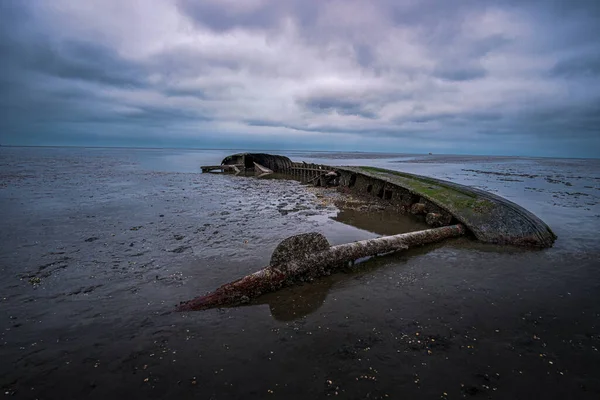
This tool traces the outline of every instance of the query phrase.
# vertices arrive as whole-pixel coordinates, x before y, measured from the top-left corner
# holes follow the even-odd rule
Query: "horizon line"
[[[78,145],[22,145],[0,144],[0,148],[4,147],[19,148],[79,148],[102,149],[128,149],[151,150],[238,150],[246,152],[259,151],[305,152],[322,153],[349,153],[372,154],[416,155],[449,156],[476,156],[500,158],[502,157],[525,158],[563,159],[580,160],[599,160],[600,156],[596,157],[578,157],[556,156],[509,155],[471,154],[431,153],[401,153],[395,152],[373,151],[343,150],[318,150],[296,149],[265,149],[231,148],[212,148],[190,147],[158,147],[136,146]]]

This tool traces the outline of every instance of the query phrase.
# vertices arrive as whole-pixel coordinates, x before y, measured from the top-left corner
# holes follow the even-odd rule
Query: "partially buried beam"
[[[360,258],[393,252],[440,241],[449,238],[461,236],[465,233],[465,227],[461,224],[371,239],[334,246],[330,245],[325,236],[319,233],[310,233],[293,236],[282,241],[273,252],[270,265],[252,274],[233,282],[223,285],[211,293],[180,303],[177,307],[177,311],[193,311],[225,306],[233,306],[246,303],[262,294],[275,291],[285,286],[327,275],[336,269]]]

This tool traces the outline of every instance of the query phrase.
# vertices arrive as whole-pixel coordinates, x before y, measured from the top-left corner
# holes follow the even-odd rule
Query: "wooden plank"
[[[322,168],[324,169],[315,168],[311,168],[295,167],[290,168],[294,171],[302,171],[321,172],[330,172],[331,170],[332,169],[328,169]]]
[[[203,172],[209,172],[214,170],[229,171],[239,172],[240,171],[239,167],[243,167],[243,165],[236,164],[232,164],[230,165],[226,164],[224,165],[223,165],[201,166],[202,173]]]

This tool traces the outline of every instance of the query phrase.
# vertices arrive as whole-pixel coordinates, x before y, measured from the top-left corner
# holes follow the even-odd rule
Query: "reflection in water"
[[[315,312],[323,305],[330,290],[336,281],[340,279],[345,275],[341,274],[336,275],[317,280],[313,282],[297,286],[290,287],[280,291],[267,294],[256,299],[253,305],[268,304],[273,318],[280,321],[292,321]]]
[[[472,241],[464,238],[451,239],[451,243],[438,243],[415,248],[402,252],[373,257],[368,257],[329,276],[320,278],[312,282],[290,287],[271,293],[263,295],[251,302],[248,306],[268,305],[273,318],[279,321],[291,321],[299,319],[315,312],[323,305],[330,291],[350,280],[357,278],[379,268],[402,266],[412,258],[421,256],[440,247],[460,245]]]
[[[416,231],[430,228],[425,222],[422,216],[407,215],[391,210],[374,210],[368,211],[349,208],[345,208],[345,203],[340,202],[337,206],[340,210],[333,220],[348,225],[370,232],[382,235],[392,235]],[[294,180],[305,183],[300,178],[284,174],[272,173],[257,176],[263,179],[275,179]],[[374,198],[372,201],[377,202]]]
[[[428,229],[429,227],[424,221],[415,216],[403,215],[397,212],[389,211],[361,211],[350,209],[342,209],[335,218],[331,218],[336,221],[362,229],[371,232],[383,235],[391,235]]]
[[[404,252],[364,258],[339,272],[327,277],[320,278],[310,283],[289,287],[273,293],[264,294],[249,305],[269,305],[270,311],[273,318],[280,321],[292,321],[308,315],[318,310],[324,303],[330,291],[334,285],[354,278],[371,270],[388,265],[397,265],[405,262],[412,257],[416,257],[441,246],[443,244],[432,244]],[[381,235],[391,235],[428,229],[429,227],[423,220],[411,215],[404,215],[397,212],[385,210],[369,211],[341,208],[333,220],[363,230]],[[283,177],[272,174],[270,178],[278,179]]]

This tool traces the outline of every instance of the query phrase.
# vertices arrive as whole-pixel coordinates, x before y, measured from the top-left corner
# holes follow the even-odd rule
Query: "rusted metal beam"
[[[393,252],[440,241],[448,238],[461,236],[466,232],[463,224],[448,226],[354,242],[335,246],[331,246],[325,237],[318,233],[310,233],[293,236],[284,240],[278,245],[273,254],[269,266],[236,281],[223,285],[213,292],[182,303],[177,306],[177,311],[191,311],[226,306],[232,306],[246,303],[262,294],[275,291],[285,286],[291,285],[300,281],[309,280],[329,274],[336,269],[350,262],[364,257]]]

